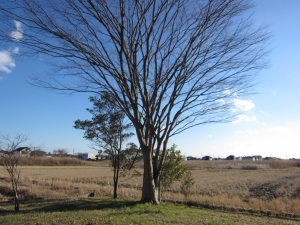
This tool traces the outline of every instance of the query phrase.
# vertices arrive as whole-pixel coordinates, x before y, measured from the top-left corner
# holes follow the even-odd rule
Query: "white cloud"
[[[270,115],[264,111],[262,110],[260,110],[260,114],[261,113],[269,117]]]
[[[237,124],[243,122],[243,121],[246,122],[255,122],[257,120],[255,116],[251,116],[251,117],[243,115],[238,115],[236,120],[232,121],[233,124]]]
[[[16,41],[20,41],[22,39],[23,35],[23,29],[20,27],[22,26],[21,22],[17,21],[13,21],[15,22],[16,30],[10,33],[10,36]]]
[[[235,108],[232,109],[233,112],[240,111],[248,111],[255,107],[255,104],[250,100],[234,99],[233,103],[235,107]]]
[[[230,89],[225,89],[224,92],[225,94],[230,95],[231,93]]]
[[[3,71],[7,73],[11,73],[12,72],[11,69],[15,67],[15,63],[11,55],[11,52],[10,52],[6,50],[2,50],[1,52],[0,50],[0,71]]]
[[[279,157],[284,159],[289,158],[299,158],[300,156],[299,152],[300,146],[300,122],[296,123],[277,126],[273,126],[261,127],[261,129],[242,130],[235,132],[235,135],[230,138],[226,141],[217,144],[216,149],[222,149],[222,151],[214,150],[214,155],[219,154],[224,157],[228,156],[230,153],[236,156],[251,155],[261,155],[264,157],[268,156]]]
[[[228,88],[226,89],[222,92],[226,95],[230,95],[237,96],[237,92],[233,92],[229,89]],[[243,92],[243,91],[244,90],[240,91]]]
[[[11,53],[16,54],[20,53],[19,52],[19,48],[17,47],[15,47],[12,51]]]
[[[207,136],[210,138],[212,138],[212,135],[210,134]]]

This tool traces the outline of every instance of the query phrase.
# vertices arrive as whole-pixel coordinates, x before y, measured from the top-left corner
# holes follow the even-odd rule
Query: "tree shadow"
[[[20,213],[24,214],[28,213],[39,212],[63,212],[69,211],[92,210],[115,209],[126,207],[132,207],[140,203],[140,201],[136,200],[121,199],[105,198],[87,198],[69,199],[50,199],[40,200],[42,199],[26,201],[21,202]],[[16,213],[12,210],[0,210],[1,215]],[[26,205],[22,210],[22,204]]]

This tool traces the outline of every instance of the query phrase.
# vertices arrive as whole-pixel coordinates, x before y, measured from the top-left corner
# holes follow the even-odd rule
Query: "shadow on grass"
[[[20,213],[24,214],[28,213],[41,212],[63,212],[70,211],[91,210],[117,209],[120,208],[133,207],[141,202],[137,200],[127,199],[99,198],[89,198],[69,199],[59,199],[33,200],[21,202]],[[3,204],[0,204],[0,214],[4,215],[7,214],[11,214],[15,212],[12,210],[1,210]],[[7,203],[4,205],[8,206],[13,203]]]

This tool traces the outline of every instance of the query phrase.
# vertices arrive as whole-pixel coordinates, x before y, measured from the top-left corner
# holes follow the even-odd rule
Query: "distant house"
[[[262,160],[283,160],[281,158],[273,157],[266,157]]]
[[[263,157],[259,155],[255,155],[253,156],[255,161],[262,161],[263,159],[261,158]]]
[[[252,156],[245,156],[247,157],[242,157],[242,160],[253,161],[255,161],[255,158]]]
[[[209,156],[206,156],[202,157],[202,160],[213,160],[213,158]]]
[[[188,160],[197,160],[197,158],[192,156],[189,156],[185,158]]]
[[[258,155],[256,155],[252,156],[242,157],[242,160],[255,161],[262,161],[262,156]]]
[[[25,156],[30,156],[31,152],[30,148],[28,147],[20,147],[15,150],[13,152],[14,155]]]
[[[94,153],[89,153],[85,152],[87,153],[78,153],[78,157],[79,157],[83,160],[96,160],[96,157]]]
[[[231,155],[227,157],[226,156],[226,160],[235,160],[237,158],[233,155]]]

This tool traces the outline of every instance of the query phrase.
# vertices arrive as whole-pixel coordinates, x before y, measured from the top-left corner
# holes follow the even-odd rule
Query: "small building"
[[[213,158],[209,156],[206,156],[202,157],[202,160],[213,160]]]
[[[197,160],[197,158],[192,156],[189,156],[185,158],[188,160]]]
[[[23,156],[30,156],[31,152],[30,148],[28,147],[20,147],[15,150],[13,152],[14,155]]]
[[[242,157],[242,160],[253,161],[255,161],[255,158],[252,156],[245,156],[247,157]]]
[[[262,156],[259,155],[255,155],[253,156],[255,161],[262,161]]]
[[[79,157],[83,160],[96,160],[96,157],[94,153],[78,153],[78,157]]]
[[[233,155],[228,155],[230,156],[226,157],[226,160],[236,160],[236,157]]]

